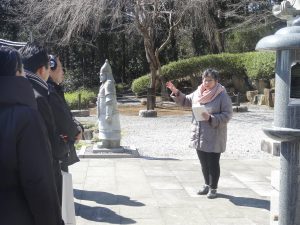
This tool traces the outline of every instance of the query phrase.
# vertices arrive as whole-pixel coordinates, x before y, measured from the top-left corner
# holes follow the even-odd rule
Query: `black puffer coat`
[[[1,173],[0,178],[0,225],[62,225],[62,221],[58,197],[55,186],[51,158],[52,158],[49,143],[45,136],[45,126],[38,112],[31,85],[26,78],[22,77],[0,77],[0,169]]]

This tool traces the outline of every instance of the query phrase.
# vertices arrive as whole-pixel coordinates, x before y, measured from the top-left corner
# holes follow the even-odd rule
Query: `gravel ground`
[[[194,150],[188,147],[190,135],[190,129],[191,115],[189,114],[183,115],[163,116],[155,118],[143,118],[136,116],[120,116],[122,132],[122,145],[127,146],[134,146],[138,148],[141,155],[156,158],[174,158],[195,159],[196,155]],[[238,159],[239,158],[270,158],[271,155],[261,151],[260,146],[261,139],[266,137],[261,129],[267,126],[271,126],[273,119],[273,110],[267,108],[262,106],[249,106],[249,112],[239,113],[234,113],[232,120],[228,123],[228,138],[226,151],[222,156],[222,158]]]
[[[196,155],[194,150],[188,147],[190,135],[190,131],[191,113],[181,115],[176,115],[160,116],[156,118],[144,118],[137,116],[132,116],[120,115],[122,137],[121,144],[124,146],[132,146],[138,148],[140,155],[153,158],[171,158],[192,159],[196,159]],[[258,158],[271,158],[272,156],[260,150],[260,143],[262,139],[266,137],[261,128],[271,126],[273,119],[273,110],[263,106],[248,105],[249,112],[239,113],[234,113],[232,120],[228,123],[228,136],[226,152],[222,154],[222,158],[238,159],[243,158],[251,159]],[[93,123],[97,121],[95,117],[92,116],[87,118],[78,118],[79,120]]]

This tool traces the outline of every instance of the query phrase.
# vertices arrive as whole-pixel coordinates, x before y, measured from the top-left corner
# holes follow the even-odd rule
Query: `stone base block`
[[[247,112],[248,111],[248,107],[246,106],[233,106],[232,109],[233,107],[233,112]]]
[[[139,116],[144,117],[157,117],[157,111],[153,110],[140,110],[139,112]]]
[[[261,94],[257,95],[257,104],[260,105],[266,105],[266,99],[265,95]]]
[[[120,139],[116,140],[102,140],[99,142],[97,142],[97,148],[101,149],[105,148],[103,149],[109,149],[120,148]]]
[[[122,153],[124,152],[124,148],[120,146],[120,147],[111,148],[107,148],[101,147],[99,146],[99,142],[93,145],[93,147],[92,152],[95,153],[111,153],[109,152],[116,153]]]
[[[86,117],[90,116],[90,114],[89,110],[71,110],[73,116],[76,117]]]
[[[266,138],[261,140],[261,150],[265,152],[269,153],[275,156],[280,156],[280,142],[274,140],[269,138]]]
[[[80,151],[78,155],[79,158],[132,158],[139,157],[139,153],[137,149],[137,148],[132,147],[128,146],[121,146],[118,148],[99,148],[96,143],[92,146],[83,146]]]
[[[247,91],[246,93],[246,97],[249,102],[254,103],[255,99],[255,97],[258,93],[258,91],[256,90],[254,91]]]

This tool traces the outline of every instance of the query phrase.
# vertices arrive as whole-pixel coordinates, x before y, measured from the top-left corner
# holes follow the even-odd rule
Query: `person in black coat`
[[[53,55],[50,55],[50,75],[47,82],[49,86],[50,96],[50,100],[49,102],[51,106],[56,124],[58,132],[61,136],[63,136],[68,145],[69,149],[68,153],[62,161],[61,165],[61,169],[66,172],[68,172],[68,166],[73,164],[79,161],[74,145],[75,142],[80,140],[82,136],[83,127],[79,122],[74,119],[72,115],[65,99],[63,89],[60,85],[63,81],[64,77],[64,73],[62,65],[59,58]]]
[[[23,47],[19,50],[21,54],[26,76],[31,83],[33,88],[34,93],[37,103],[38,109],[45,123],[47,131],[51,146],[53,161],[53,166],[58,195],[60,200],[60,205],[62,202],[62,179],[60,163],[68,151],[66,144],[63,139],[59,135],[57,131],[56,125],[51,107],[49,103],[49,90],[47,82],[49,75],[50,70],[48,54],[46,49],[42,47],[35,43],[29,43]]]
[[[21,61],[21,57],[16,50],[9,47],[0,47],[0,122],[1,126],[0,133],[0,169],[1,173],[0,192],[0,225],[59,225],[63,224],[60,207],[55,185],[52,164],[52,159],[49,142],[45,135],[45,126],[37,110],[37,106],[30,82],[23,76],[24,74]]]

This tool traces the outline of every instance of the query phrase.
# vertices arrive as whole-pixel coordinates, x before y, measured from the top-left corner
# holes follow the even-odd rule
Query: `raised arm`
[[[172,91],[171,96],[172,99],[179,105],[185,107],[191,107],[192,105],[192,101],[193,93],[188,95],[183,94],[181,91],[179,91],[171,81],[169,81],[166,83],[166,87]]]

